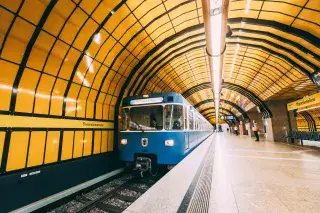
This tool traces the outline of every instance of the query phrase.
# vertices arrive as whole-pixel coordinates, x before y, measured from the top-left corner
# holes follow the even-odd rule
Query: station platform
[[[285,144],[262,141],[256,142],[246,136],[236,136],[225,133],[216,133],[211,136],[152,187],[127,209],[125,213],[148,212],[158,213],[167,212],[213,212],[217,213],[252,212],[277,212],[281,213],[294,212],[315,213],[320,211],[320,154],[319,150]]]

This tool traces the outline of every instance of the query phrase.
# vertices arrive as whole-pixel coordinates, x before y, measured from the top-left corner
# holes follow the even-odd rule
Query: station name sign
[[[316,94],[308,96],[306,96],[299,100],[292,102],[288,104],[287,103],[287,107],[288,111],[289,111],[297,109],[303,109],[303,108],[307,109],[308,107],[313,106],[319,104],[320,104],[320,93],[316,93]]]
[[[113,129],[114,127],[114,122],[104,121],[79,120],[71,119],[48,118],[36,117],[23,116],[5,115],[0,115],[0,127],[13,128],[42,128],[77,129]]]

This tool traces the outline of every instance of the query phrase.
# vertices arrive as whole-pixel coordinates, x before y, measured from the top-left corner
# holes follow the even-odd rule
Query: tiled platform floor
[[[282,143],[262,142],[255,142],[246,136],[242,137],[226,134],[228,133],[218,133],[213,139],[215,142],[215,154],[213,166],[213,173],[210,199],[209,212],[222,213],[232,213],[236,212],[245,213],[276,212],[287,213],[291,212],[296,213],[320,213],[320,151],[301,147],[287,145]],[[154,186],[163,189],[158,191],[150,189],[150,193],[145,197],[137,200],[127,212],[136,212],[137,208],[140,213],[144,208],[138,208],[141,203],[141,205],[149,206],[147,212],[151,209],[155,212],[163,212],[163,205],[167,205],[165,200],[171,200],[170,204],[175,200],[180,203],[173,203],[171,208],[167,208],[168,212],[176,212],[182,199],[172,199],[174,190],[178,190],[183,187],[177,185],[176,189],[169,188],[158,186],[161,184],[167,184],[161,181]],[[181,172],[173,175],[169,173],[170,177],[166,179],[167,183],[180,181],[186,178]],[[152,209],[152,205],[159,206]],[[155,199],[158,196],[162,201]],[[184,165],[184,169],[188,168]]]
[[[262,142],[255,142],[247,137],[237,137],[222,133],[217,135],[216,140],[215,152],[214,171],[212,182],[209,212],[214,212],[219,213],[223,212],[228,213],[238,212],[242,213],[257,212],[274,212],[285,213],[289,212],[300,213],[320,213],[320,151],[280,143]]]

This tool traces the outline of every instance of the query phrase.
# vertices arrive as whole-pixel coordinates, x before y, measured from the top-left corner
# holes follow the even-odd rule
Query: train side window
[[[183,124],[184,119],[183,118],[183,106],[181,105],[166,105],[165,108],[165,129],[168,130],[182,130],[184,125]]]
[[[188,113],[187,115],[188,111],[187,108],[188,110],[187,106],[184,106],[184,128],[185,130],[188,129],[188,119],[187,121],[188,117]]]
[[[197,115],[197,130],[199,130],[199,124],[200,126],[199,118]]]
[[[194,121],[193,112],[191,111],[189,111],[189,130],[193,130],[194,128]]]
[[[195,130],[198,130],[199,125],[198,116],[197,114],[195,118],[196,123],[196,127]]]

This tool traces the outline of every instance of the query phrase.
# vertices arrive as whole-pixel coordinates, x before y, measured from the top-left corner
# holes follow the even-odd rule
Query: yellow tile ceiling
[[[130,0],[126,1],[92,0],[27,0],[0,0],[0,94],[3,100],[0,105],[0,110],[11,113],[15,112],[63,117],[71,117],[114,121],[116,105],[123,96],[145,93],[173,91],[183,93],[194,87],[203,83],[211,82],[208,60],[206,54],[201,1],[179,0]],[[227,40],[227,46],[225,54],[223,76],[225,81],[239,85],[251,91],[263,100],[283,99],[306,95],[316,89],[308,76],[320,66],[320,46],[315,42],[320,36],[320,18],[320,5],[318,0],[268,0],[262,1],[230,0],[229,23],[233,31],[233,36]],[[195,104],[214,97],[207,88],[192,95],[187,100]],[[232,91],[226,90],[226,99],[238,103],[231,97]],[[241,102],[246,98],[241,96]]]

